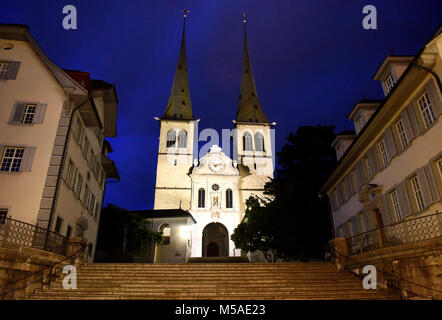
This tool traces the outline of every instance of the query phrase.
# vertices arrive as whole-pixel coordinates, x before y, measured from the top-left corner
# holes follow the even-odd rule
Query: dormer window
[[[394,86],[395,82],[394,84],[394,79],[392,73],[390,72],[387,77],[385,81],[385,86],[387,90],[387,93],[391,91],[391,90]]]
[[[355,128],[357,133],[359,133],[362,129],[364,125],[362,115],[358,117],[355,122]]]

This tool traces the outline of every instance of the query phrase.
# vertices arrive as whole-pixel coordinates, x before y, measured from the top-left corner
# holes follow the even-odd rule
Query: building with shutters
[[[0,24],[0,203],[1,222],[7,217],[47,229],[68,237],[82,235],[89,243],[87,260],[93,260],[98,225],[107,179],[119,179],[115,164],[107,155],[113,150],[103,137],[116,137],[116,127],[117,97],[114,86],[100,80],[92,80],[87,72],[63,70],[51,61],[38,45],[26,26],[20,25]]]
[[[253,194],[263,197],[264,185],[273,175],[274,138],[270,123],[264,113],[259,102],[253,77],[247,43],[244,20],[244,51],[240,93],[234,126],[232,133],[233,155],[231,159],[218,145],[213,145],[205,155],[199,156],[198,143],[198,124],[200,120],[194,117],[190,97],[185,45],[185,31],[183,27],[180,51],[174,79],[169,99],[163,115],[157,118],[160,128],[154,210],[131,211],[149,218],[149,225],[167,236],[167,242],[154,248],[153,262],[184,262],[192,258],[241,256],[240,250],[235,248],[230,236],[245,214],[245,201]]]
[[[442,211],[442,122],[441,118],[442,104],[441,86],[442,68],[442,35],[440,27],[416,56],[404,56],[390,55],[385,57],[373,77],[382,87],[385,97],[381,100],[364,99],[356,103],[347,117],[354,122],[355,134],[347,132],[338,136],[333,143],[338,159],[338,165],[322,188],[329,195],[336,237],[350,237],[381,226]]]

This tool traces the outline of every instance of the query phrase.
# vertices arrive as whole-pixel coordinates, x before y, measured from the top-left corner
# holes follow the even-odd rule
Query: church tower
[[[245,212],[245,200],[252,194],[262,196],[265,183],[273,177],[274,165],[273,159],[274,153],[274,130],[270,127],[276,123],[270,123],[263,110],[258,99],[256,88],[252,71],[247,41],[246,28],[246,20],[244,16],[244,42],[243,65],[240,92],[236,117],[234,121],[234,158],[237,159],[241,177],[240,184],[240,203],[244,206],[240,209]]]
[[[186,12],[184,12],[184,20],[180,51],[174,79],[169,99],[164,113],[160,119],[156,118],[160,123],[160,131],[156,183],[154,209],[176,209],[181,208],[187,211],[190,207],[191,195],[191,180],[189,176],[197,146],[197,123],[199,120],[194,119],[192,111],[186,58],[185,41]]]

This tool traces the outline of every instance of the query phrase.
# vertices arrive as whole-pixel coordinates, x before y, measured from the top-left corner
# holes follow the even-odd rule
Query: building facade
[[[154,262],[183,262],[192,257],[239,256],[243,253],[234,248],[234,244],[229,238],[244,216],[246,199],[253,194],[263,197],[264,185],[273,175],[274,139],[272,125],[265,115],[258,100],[249,57],[246,35],[244,28],[244,56],[239,101],[231,137],[233,141],[233,158],[228,157],[218,145],[213,145],[207,153],[199,159],[198,140],[198,125],[201,119],[196,119],[193,114],[190,97],[185,48],[185,28],[183,28],[180,53],[170,96],[165,112],[160,118],[156,118],[160,125],[160,132],[154,210],[149,211],[149,217],[156,229],[168,237],[167,243],[156,246]],[[193,219],[177,219],[183,216],[183,210],[189,213]],[[165,211],[169,215],[161,215]]]
[[[88,73],[76,71],[62,70],[50,60],[38,45],[26,26],[0,24],[0,204],[0,214],[2,218],[10,218],[51,230],[64,236],[82,236],[88,240],[88,262],[93,260],[100,213],[107,179],[119,179],[115,164],[107,157],[112,148],[103,137],[116,137],[116,123],[117,99],[115,87],[100,80],[91,80]]]
[[[354,122],[355,135],[349,134],[338,135],[333,144],[337,152],[338,165],[322,188],[330,198],[336,237],[351,237],[369,230],[442,211],[442,125],[440,117],[442,110],[441,82],[442,70],[442,35],[440,28],[416,56],[387,56],[373,76],[382,86],[385,96],[382,100],[363,99],[355,104],[348,118]]]

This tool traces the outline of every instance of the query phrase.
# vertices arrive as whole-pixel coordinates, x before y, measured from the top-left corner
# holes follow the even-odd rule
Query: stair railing
[[[19,279],[5,283],[0,288],[0,300],[7,298],[8,293],[12,293],[18,290],[25,290],[30,284],[41,283],[42,287],[50,285],[58,276],[56,267],[60,264],[66,261],[74,261],[81,255],[79,254],[85,253],[86,246],[81,244],[81,248],[69,256],[60,260],[53,264],[45,266],[41,269],[37,271],[31,273]],[[32,281],[25,281],[29,278],[40,275],[41,273],[42,275],[41,279]],[[51,269],[45,278],[44,272],[49,269]],[[24,282],[24,286],[16,286],[20,282]]]
[[[404,294],[404,290],[408,295],[412,295],[428,299],[428,297],[417,293],[409,289],[405,289],[401,284],[402,282],[406,282],[412,285],[420,287],[428,290],[432,292],[442,293],[442,291],[417,283],[401,277],[398,275],[381,270],[377,270],[377,272],[383,274],[385,279],[393,279],[394,283],[393,287],[388,287],[387,285],[387,290],[390,289],[394,290],[399,296],[401,300],[407,299]],[[362,269],[365,265],[365,264],[361,262],[354,259],[347,255],[345,255],[340,252],[333,247],[330,246],[330,250],[333,251],[336,256],[338,255],[344,259],[348,260],[358,266]],[[344,270],[348,272],[362,280],[364,276],[360,274],[353,271],[353,269],[349,269],[348,267],[344,267]]]

